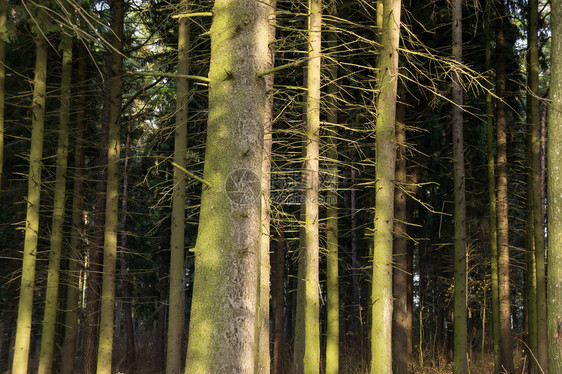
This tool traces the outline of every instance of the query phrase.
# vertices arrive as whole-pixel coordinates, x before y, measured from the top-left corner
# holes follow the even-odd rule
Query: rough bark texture
[[[62,252],[63,232],[64,215],[65,211],[66,181],[69,134],[68,126],[70,114],[72,61],[72,38],[64,37],[62,41],[62,69],[60,114],[59,119],[59,129],[56,159],[56,168],[55,191],[51,232],[47,287],[46,292],[40,356],[38,374],[48,374],[53,371],[55,340],[55,330],[57,318],[59,284],[60,274],[60,264]]]
[[[506,90],[505,61],[505,52],[506,44],[504,34],[504,28],[505,6],[503,0],[496,0],[496,7],[498,14],[496,21],[496,94],[498,98],[496,104],[497,150],[497,192],[498,266],[499,304],[501,343],[501,369],[513,374],[513,353],[511,333],[511,326],[509,268],[509,248],[508,199],[507,151],[507,123],[505,106]]]
[[[43,145],[46,87],[48,43],[42,34],[36,37],[36,59],[32,110],[32,126],[29,161],[27,204],[22,270],[15,343],[13,358],[12,373],[17,374],[27,374],[28,368],[28,359],[30,348],[30,343],[35,275],[39,222],[39,216],[41,184],[41,164]]]
[[[549,262],[548,275],[548,303],[547,307],[548,313],[548,356],[549,368],[552,373],[562,373],[562,161],[562,29],[562,1],[554,0],[550,3],[552,8],[551,23],[552,37],[550,91],[551,104],[549,108],[547,156],[548,188],[548,257]]]
[[[110,85],[110,116],[109,121],[107,171],[106,202],[106,214],[104,236],[104,252],[100,317],[100,326],[97,363],[97,374],[111,374],[112,363],[114,310],[118,227],[119,179],[120,144],[120,131],[122,96],[123,40],[124,0],[115,0],[112,4],[112,13],[113,47]]]
[[[167,341],[166,374],[179,374],[182,369],[181,361],[182,353],[182,338],[184,290],[185,267],[184,263],[186,184],[186,175],[180,168],[187,169],[188,103],[189,83],[187,79],[178,78],[177,82],[175,138],[174,151],[174,162],[180,167],[174,167],[174,186],[172,196],[171,239],[169,298]],[[190,62],[190,18],[184,17],[179,19],[178,44],[178,58],[177,73],[185,75],[189,74]],[[180,12],[188,12],[188,2],[184,0],[181,4]]]
[[[209,112],[204,172],[204,179],[209,185],[203,186],[198,236],[195,250],[195,274],[190,325],[190,336],[187,353],[185,372],[190,374],[209,373],[254,373],[255,355],[255,308],[257,301],[258,261],[260,230],[260,186],[267,93],[264,79],[255,77],[257,73],[266,70],[268,62],[268,22],[269,6],[264,3],[247,0],[216,0],[213,11],[213,22],[211,28],[211,61],[209,75]]]
[[[306,180],[305,203],[305,245],[304,252],[306,265],[304,278],[305,286],[304,336],[305,344],[303,366],[305,374],[320,373],[320,334],[319,311],[319,177],[320,105],[321,53],[321,40],[322,4],[321,0],[309,0],[308,33],[308,55],[307,86],[306,125],[306,143],[305,168]]]
[[[395,174],[396,151],[395,146],[395,125],[398,75],[398,54],[400,27],[401,0],[383,0],[382,48],[378,64],[380,70],[379,81],[380,92],[377,101],[376,138],[376,203],[374,223],[374,238],[373,271],[371,302],[372,306],[371,347],[371,373],[392,373],[392,355],[391,351],[392,341],[392,259],[393,241]]]
[[[267,95],[264,129],[264,136],[261,187],[261,233],[260,238],[258,295],[256,329],[256,362],[255,373],[260,374],[269,374],[271,370],[270,349],[270,312],[269,308],[270,300],[270,250],[271,236],[270,232],[271,222],[271,209],[270,205],[271,187],[271,169],[273,136],[272,135],[273,124],[274,74],[269,74],[264,77]],[[276,7],[276,0],[270,0],[268,19],[269,26],[268,45],[268,62],[267,69],[273,68],[275,64],[276,29],[275,25],[276,19],[275,11]]]

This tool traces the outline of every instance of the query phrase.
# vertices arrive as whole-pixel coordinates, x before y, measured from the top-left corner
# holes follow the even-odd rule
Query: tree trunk
[[[14,353],[13,357],[12,374],[27,374],[31,332],[35,270],[38,241],[40,199],[41,185],[41,161],[42,157],[45,111],[48,43],[43,34],[35,36],[36,50],[36,59],[32,110],[32,129],[30,146],[26,219],[22,271]]]
[[[189,87],[188,79],[177,78],[177,99],[174,152],[174,162],[178,165],[174,169],[174,186],[172,196],[171,241],[168,325],[166,369],[166,374],[179,374],[182,368],[181,361],[183,314],[185,266],[185,257],[184,253],[185,237],[186,174],[181,169],[187,169],[187,139]],[[177,70],[178,74],[189,74],[190,64],[190,18],[184,17],[179,19],[178,44],[178,61]],[[189,8],[188,1],[184,0],[181,4],[180,12],[187,12]]]
[[[382,50],[379,56],[379,82],[380,92],[377,99],[376,138],[376,194],[374,228],[374,243],[372,291],[371,300],[372,305],[371,348],[371,373],[392,373],[392,355],[391,351],[392,341],[392,259],[393,241],[395,174],[396,153],[395,144],[395,126],[398,72],[398,49],[399,45],[401,0],[383,0]]]
[[[263,138],[267,96],[265,80],[255,76],[268,67],[268,4],[247,0],[215,0],[211,29],[211,58],[209,74],[209,111],[202,197],[197,241],[195,249],[195,270],[190,325],[190,337],[187,352],[185,372],[190,374],[209,373],[254,373],[255,361],[255,337],[260,225],[260,186],[263,157]]]
[[[322,4],[321,0],[309,0],[308,31],[308,56],[307,87],[306,125],[305,186],[305,243],[304,254],[306,263],[304,281],[305,285],[304,338],[305,346],[303,364],[304,374],[320,373],[320,335],[319,312],[319,199],[319,173],[320,107],[321,55],[321,40]]]
[[[274,74],[269,74],[264,77],[267,95],[264,128],[264,134],[261,188],[261,220],[260,249],[258,261],[258,287],[257,291],[258,299],[256,314],[256,363],[255,370],[256,374],[269,374],[271,371],[269,326],[270,322],[270,312],[269,308],[270,298],[270,250],[271,236],[270,232],[271,222],[271,206],[270,208],[272,145],[273,141],[272,132],[273,126]],[[276,0],[270,0],[268,19],[269,26],[268,31],[268,62],[267,69],[273,68],[275,64],[276,29],[275,25],[276,19],[275,11],[276,7]]]
[[[538,362],[544,373],[548,373],[547,331],[546,312],[546,293],[544,231],[542,204],[540,191],[541,187],[540,170],[540,131],[539,96],[539,69],[538,36],[538,0],[529,0],[528,43],[529,48],[528,55],[529,62],[528,79],[528,122],[530,134],[530,145],[532,193],[527,195],[532,201],[532,205],[536,275],[536,345]]]
[[[408,284],[409,280],[408,263],[407,234],[407,195],[405,191],[407,182],[406,157],[406,148],[405,105],[398,105],[396,119],[396,139],[397,147],[396,180],[397,184],[394,196],[394,249],[393,294],[394,294],[392,336],[393,372],[398,373],[408,373],[410,359],[408,345],[408,330],[412,327],[407,325],[408,311]],[[405,90],[401,86],[399,98],[404,102]]]
[[[61,99],[58,140],[56,159],[56,174],[53,209],[47,286],[46,293],[40,356],[38,374],[48,374],[53,372],[55,337],[55,330],[57,319],[59,282],[60,274],[60,263],[62,251],[64,217],[65,209],[66,183],[69,135],[68,126],[70,114],[72,59],[72,39],[66,35],[62,40],[62,66]]]
[[[104,241],[104,252],[100,317],[100,327],[97,363],[97,374],[110,374],[112,365],[114,308],[118,225],[119,180],[120,142],[120,131],[122,96],[123,39],[124,5],[124,0],[117,0],[112,3],[112,13],[113,47],[110,86],[110,111],[108,139],[107,175]]]
[[[339,342],[340,338],[339,319],[339,273],[338,228],[338,158],[337,141],[338,133],[337,129],[338,115],[337,97],[338,93],[336,82],[338,75],[338,64],[332,63],[329,69],[329,77],[330,81],[327,91],[328,108],[327,121],[332,129],[328,136],[328,146],[327,155],[329,164],[328,169],[328,178],[331,183],[325,187],[329,188],[327,195],[326,230],[326,245],[327,253],[326,257],[327,309],[326,355],[326,374],[339,374]],[[328,34],[330,50],[337,47],[337,36],[334,31]],[[333,0],[330,12],[332,16],[337,17],[337,5]]]
[[[454,178],[454,201],[455,205],[454,212],[454,334],[454,374],[467,374],[467,300],[466,223],[465,180],[464,153],[463,126],[463,114],[462,110],[463,100],[463,91],[460,73],[453,71],[452,76],[452,131]],[[455,61],[461,64],[462,60],[462,0],[455,0],[452,4],[452,50]]]
[[[509,260],[508,193],[507,158],[507,123],[505,107],[506,92],[505,59],[505,52],[506,44],[504,36],[504,25],[505,9],[504,0],[496,0],[496,7],[498,16],[496,20],[496,94],[498,98],[496,105],[497,149],[497,167],[498,171],[497,182],[497,189],[498,253],[498,274],[499,296],[500,327],[501,341],[501,369],[513,374],[513,353],[511,333],[511,324],[509,270]]]
[[[2,176],[3,166],[4,144],[4,118],[5,96],[5,79],[6,75],[5,71],[6,65],[6,51],[5,32],[3,31],[0,34],[0,196],[2,189]],[[5,30],[7,19],[7,9],[0,9],[0,29]],[[0,7],[6,7],[8,3],[4,0],[0,2]]]
[[[548,315],[548,356],[549,368],[552,373],[562,373],[562,208],[562,168],[560,167],[562,151],[562,16],[562,2],[558,0],[553,0],[551,4],[551,28],[552,36],[550,88],[551,107],[549,107],[547,161],[548,185],[548,281],[548,303],[547,307]]]

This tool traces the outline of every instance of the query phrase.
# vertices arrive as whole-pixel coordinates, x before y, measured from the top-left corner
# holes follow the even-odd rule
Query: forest
[[[0,373],[279,374],[562,373],[562,0],[0,0]]]

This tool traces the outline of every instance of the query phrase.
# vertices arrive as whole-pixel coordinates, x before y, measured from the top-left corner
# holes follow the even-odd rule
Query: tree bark
[[[185,257],[184,253],[185,237],[186,174],[180,168],[187,169],[187,152],[189,83],[186,78],[177,78],[177,94],[174,154],[174,161],[179,167],[174,167],[174,186],[172,196],[171,241],[168,325],[166,369],[166,374],[179,374],[182,368],[181,361],[183,314],[183,306],[185,290]],[[190,18],[181,18],[179,22],[178,41],[178,61],[177,70],[178,74],[189,74],[190,64]],[[189,8],[188,1],[184,0],[181,4],[180,12],[187,12]]]
[[[511,333],[510,289],[509,278],[510,273],[509,266],[509,243],[508,200],[507,150],[507,123],[505,106],[506,92],[505,59],[505,52],[506,44],[504,34],[504,25],[505,9],[504,0],[496,0],[496,7],[498,16],[496,20],[496,94],[498,98],[496,104],[497,148],[497,191],[498,268],[499,302],[501,343],[501,369],[513,374],[513,351]]]
[[[110,116],[109,120],[106,199],[104,235],[104,252],[100,317],[100,326],[97,365],[97,374],[110,374],[112,365],[113,333],[116,269],[118,225],[119,179],[120,144],[120,131],[122,96],[123,41],[124,7],[124,0],[117,0],[112,3],[112,16],[113,46],[110,85]]]
[[[371,302],[372,323],[371,330],[371,373],[392,373],[392,355],[391,351],[392,341],[392,259],[393,241],[395,174],[396,153],[395,144],[395,129],[398,73],[398,49],[399,45],[401,0],[383,0],[382,49],[378,60],[380,92],[377,99],[376,140],[376,200],[375,205],[373,271]]]
[[[454,212],[454,334],[454,374],[467,374],[467,301],[466,224],[465,179],[464,154],[463,123],[463,114],[462,110],[463,100],[463,89],[461,83],[462,77],[458,71],[452,71],[452,78],[452,129],[454,180],[454,201],[455,205]],[[462,60],[462,0],[455,0],[452,4],[452,50],[455,61],[461,64]]]
[[[562,373],[562,367],[562,169],[561,165],[562,143],[562,2],[558,0],[553,0],[551,4],[551,28],[552,36],[550,90],[551,105],[549,107],[547,157],[548,189],[548,279],[548,303],[547,307],[548,317],[548,356],[549,368],[552,373]]]
[[[265,80],[255,76],[266,69],[268,64],[268,4],[247,0],[216,0],[213,10],[213,22],[211,28],[211,58],[209,74],[209,113],[204,171],[204,180],[208,183],[203,187],[198,235],[195,250],[195,273],[190,325],[190,337],[187,352],[185,372],[190,374],[209,373],[254,373],[255,361],[255,336],[260,226],[260,186],[263,157],[263,141],[267,94]]]
[[[13,356],[12,373],[17,374],[27,374],[31,332],[33,297],[35,282],[35,270],[37,251],[39,227],[39,218],[41,183],[41,165],[43,145],[46,89],[48,43],[43,34],[35,36],[36,50],[36,59],[32,110],[32,128],[29,161],[27,204],[22,271],[14,352]]]
[[[63,230],[65,207],[69,133],[68,126],[70,115],[72,60],[72,39],[66,35],[62,40],[62,66],[61,99],[59,122],[58,144],[56,158],[56,168],[55,191],[52,222],[47,284],[45,300],[45,305],[41,339],[41,347],[38,374],[48,374],[53,372],[55,337],[55,330],[57,319],[59,283],[60,275],[60,264],[62,252]]]

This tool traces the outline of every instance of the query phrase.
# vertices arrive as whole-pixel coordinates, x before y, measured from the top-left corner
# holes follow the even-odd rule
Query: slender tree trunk
[[[548,373],[547,333],[546,302],[546,288],[544,230],[542,204],[540,191],[541,187],[540,172],[540,131],[539,96],[539,67],[538,44],[538,0],[529,0],[528,43],[529,48],[528,55],[529,62],[528,79],[528,120],[530,135],[530,145],[532,193],[527,196],[532,202],[535,257],[536,267],[536,329],[536,354],[538,362],[544,373]]]
[[[392,338],[393,369],[394,373],[408,373],[410,358],[408,352],[408,329],[412,327],[407,325],[408,307],[408,284],[409,280],[408,263],[407,236],[407,195],[405,191],[407,181],[406,158],[406,148],[405,105],[398,104],[397,108],[396,121],[396,139],[397,147],[396,180],[397,184],[394,196],[394,253],[393,290],[394,295],[393,312]],[[404,101],[405,91],[400,85],[400,99]]]
[[[301,204],[299,222],[300,223],[299,238],[298,260],[297,267],[297,288],[296,297],[292,300],[296,301],[295,312],[294,334],[293,367],[293,372],[296,374],[302,374],[304,369],[303,362],[304,362],[305,340],[305,317],[304,313],[305,309],[305,276],[306,270],[305,241],[306,233],[303,225],[305,213],[305,204]]]
[[[209,74],[209,113],[204,171],[205,185],[202,192],[200,218],[195,253],[195,274],[190,323],[190,337],[188,345],[185,372],[190,374],[211,373],[254,373],[255,361],[255,337],[260,227],[260,192],[263,155],[263,141],[267,94],[265,80],[255,76],[268,67],[268,4],[247,0],[216,0],[213,10],[213,22],[211,28],[211,58]]]
[[[399,45],[401,0],[383,0],[382,49],[379,58],[379,82],[380,92],[377,99],[376,138],[376,199],[375,208],[373,270],[371,304],[372,319],[371,336],[371,373],[392,373],[392,355],[391,351],[392,341],[392,260],[394,212],[394,188],[396,155],[395,142],[395,126],[398,72],[398,49]]]
[[[12,369],[13,374],[27,374],[30,345],[33,299],[35,280],[35,270],[38,240],[40,199],[41,185],[41,164],[43,145],[46,87],[48,42],[41,33],[35,37],[36,49],[36,59],[32,110],[32,128],[29,161],[27,208],[22,269],[20,293]]]
[[[548,354],[549,368],[552,373],[562,373],[562,208],[562,169],[560,165],[562,152],[562,1],[554,0],[551,3],[551,28],[552,36],[550,90],[551,104],[549,108],[547,155],[548,188],[548,281],[548,303],[547,307],[548,315]]]
[[[452,76],[452,96],[453,101],[452,114],[452,131],[454,178],[454,222],[455,226],[454,231],[454,374],[467,374],[467,307],[466,302],[467,298],[466,227],[464,146],[463,133],[463,114],[461,106],[463,105],[463,91],[460,73],[453,71]],[[452,4],[452,50],[455,61],[461,64],[462,60],[462,0],[455,0]]]
[[[100,317],[100,327],[97,363],[97,374],[110,374],[112,365],[114,307],[115,301],[115,287],[118,227],[119,179],[120,144],[120,130],[122,97],[123,37],[124,11],[124,0],[117,0],[112,3],[112,28],[114,36],[111,71],[110,88],[110,116],[109,121],[107,171],[106,202],[106,212],[104,236],[104,252]]]
[[[495,147],[493,123],[493,105],[491,91],[494,88],[490,87],[486,94],[486,108],[487,154],[488,180],[489,213],[490,231],[490,257],[491,279],[492,326],[493,338],[494,366],[494,371],[498,374],[501,366],[500,333],[498,273],[497,222],[496,208],[495,157]],[[487,1],[485,11],[485,19],[484,23],[486,38],[486,71],[492,70],[491,55],[491,46],[492,42],[490,24],[490,18],[492,10],[492,3]]]
[[[78,78],[80,89],[80,98],[78,104],[79,109],[76,117],[77,128],[74,152],[73,197],[71,231],[68,280],[66,296],[66,304],[65,331],[61,357],[61,374],[70,374],[74,373],[74,366],[77,342],[80,274],[81,264],[83,260],[83,237],[84,233],[83,216],[84,194],[84,139],[86,124],[88,87],[87,82],[87,61],[88,55],[85,47],[81,44],[79,49]]]
[[[320,373],[320,336],[319,313],[319,172],[320,92],[321,66],[321,38],[322,4],[321,0],[309,0],[308,31],[308,53],[306,128],[306,147],[305,166],[306,180],[305,203],[305,259],[306,264],[304,281],[305,285],[304,338],[305,346],[303,364],[304,374]]]
[[[271,275],[272,280],[271,287],[271,304],[273,319],[273,336],[272,359],[272,374],[283,374],[283,356],[285,352],[284,329],[284,289],[285,255],[285,238],[283,228],[281,228],[278,236],[276,239],[273,253]]]
[[[504,25],[505,9],[504,0],[496,0],[496,7],[498,16],[496,20],[496,94],[498,98],[496,106],[497,146],[497,167],[498,171],[497,182],[497,190],[498,252],[498,276],[501,343],[501,369],[513,374],[513,352],[511,334],[511,324],[509,270],[508,209],[508,187],[507,164],[507,123],[505,106],[506,90],[505,61],[505,52],[506,44],[504,34]]]
[[[185,263],[184,253],[185,237],[186,174],[181,169],[187,169],[187,139],[189,87],[188,79],[177,78],[177,99],[174,153],[174,162],[179,166],[174,168],[174,186],[172,198],[171,252],[170,263],[170,281],[167,347],[166,374],[179,374],[182,369],[181,361],[183,314]],[[177,74],[189,74],[190,64],[190,18],[184,17],[179,19],[178,57]],[[188,1],[184,0],[181,4],[180,12],[187,12],[189,8]]]
[[[270,298],[270,250],[271,236],[270,232],[271,222],[271,168],[273,139],[272,134],[273,124],[274,74],[269,74],[264,77],[267,95],[264,128],[263,159],[262,164],[261,191],[260,197],[261,201],[261,226],[258,281],[258,300],[256,314],[256,363],[255,370],[256,374],[267,374],[271,373],[270,342],[269,329],[270,323],[270,312],[269,308]],[[268,69],[274,68],[275,62],[276,30],[275,24],[276,20],[276,0],[270,0],[269,4],[268,25]]]
[[[338,109],[337,98],[338,93],[336,82],[338,75],[338,65],[333,62],[329,69],[329,75],[330,81],[327,91],[328,108],[327,121],[332,127],[332,131],[328,136],[328,146],[327,155],[329,164],[328,169],[330,183],[327,195],[326,230],[326,236],[327,256],[326,260],[327,304],[326,361],[326,374],[339,374],[339,342],[340,338],[339,319],[339,280],[338,221],[338,161],[337,138]],[[337,47],[337,36],[334,31],[328,34],[330,50]],[[332,16],[337,17],[337,5],[333,0],[330,12]]]
[[[53,210],[47,286],[46,293],[40,356],[38,374],[48,374],[53,372],[55,340],[55,330],[57,319],[59,282],[60,274],[60,263],[62,251],[64,216],[65,211],[66,181],[69,134],[68,126],[70,114],[72,61],[72,39],[66,35],[62,41],[62,66],[61,99],[57,153],[56,158],[56,169],[55,192]]]

